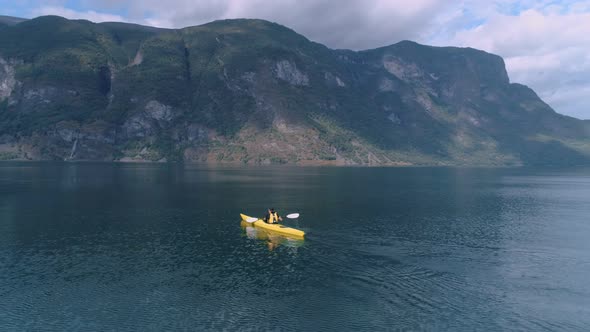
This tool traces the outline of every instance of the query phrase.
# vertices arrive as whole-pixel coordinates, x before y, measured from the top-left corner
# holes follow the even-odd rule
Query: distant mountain
[[[0,15],[0,27],[3,26],[10,26],[15,25],[22,22],[27,20],[28,19],[18,18],[19,17],[6,16]]]
[[[587,122],[558,114],[526,86],[510,83],[502,58],[470,48],[432,47],[406,41],[382,48],[364,51],[334,50],[313,42],[283,26],[262,20],[227,20],[181,29],[162,29],[122,23],[94,23],[51,16],[0,25],[0,159],[203,161],[263,164],[273,163],[386,165],[540,165],[583,164],[590,160],[590,127]]]

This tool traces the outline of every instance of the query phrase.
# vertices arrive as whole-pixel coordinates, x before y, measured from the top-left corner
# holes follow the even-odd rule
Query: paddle
[[[295,219],[299,217],[301,215],[298,213],[294,213],[286,215],[287,218],[291,219]],[[258,218],[250,217],[246,219],[246,222],[251,223],[255,222],[255,221],[259,220]]]

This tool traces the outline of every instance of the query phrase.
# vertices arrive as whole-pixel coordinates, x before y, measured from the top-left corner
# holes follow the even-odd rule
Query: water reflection
[[[280,246],[284,246],[290,248],[296,248],[300,247],[304,244],[304,240],[295,237],[291,237],[284,235],[279,234],[252,226],[252,224],[242,221],[241,222],[241,226],[245,234],[249,239],[259,241],[264,241],[267,245],[270,252],[276,249]]]

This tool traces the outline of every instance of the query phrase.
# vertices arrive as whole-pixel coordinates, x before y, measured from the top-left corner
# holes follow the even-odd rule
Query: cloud
[[[125,9],[130,13],[129,19],[137,22],[142,20],[161,27],[183,27],[206,23],[217,19],[238,18],[259,18],[277,22],[286,25],[313,40],[324,43],[333,48],[363,49],[388,45],[403,39],[419,39],[422,33],[433,27],[435,23],[432,19],[442,10],[449,6],[448,1],[436,0],[414,0],[410,2],[403,0],[372,0],[369,5],[366,0],[341,0],[337,1],[299,0],[219,0],[209,1],[175,0],[164,1],[158,0],[127,1]],[[117,2],[112,0],[87,0],[101,8],[117,8]]]
[[[495,12],[482,24],[472,29],[466,29],[456,32],[450,43],[457,45],[474,47],[504,56],[511,81],[525,83],[535,90],[541,97],[559,112],[582,118],[590,118],[590,56],[588,52],[590,45],[590,1],[572,4],[558,5],[554,3],[547,6],[524,10],[514,16]]]
[[[94,22],[125,22],[127,21],[123,16],[106,13],[102,13],[91,10],[85,11],[77,11],[70,9],[62,7],[56,6],[42,6],[44,7],[37,8],[32,11],[32,16],[55,15],[65,17],[71,19],[83,19],[88,20]]]

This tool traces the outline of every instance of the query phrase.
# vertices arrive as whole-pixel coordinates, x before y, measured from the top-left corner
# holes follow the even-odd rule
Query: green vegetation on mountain
[[[590,161],[590,126],[584,121],[557,114],[526,86],[510,83],[501,57],[469,48],[431,47],[406,41],[378,49],[363,51],[334,50],[313,42],[285,27],[262,20],[227,20],[181,29],[162,29],[122,23],[94,23],[51,16],[28,20],[0,17],[0,159],[148,160],[268,163],[391,165],[474,165],[581,164]]]

